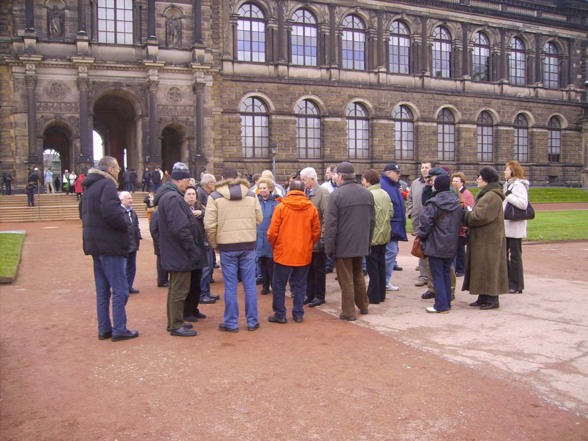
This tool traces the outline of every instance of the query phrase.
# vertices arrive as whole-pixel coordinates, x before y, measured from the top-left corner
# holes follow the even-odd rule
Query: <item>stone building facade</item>
[[[457,0],[347,0],[179,0],[172,2],[153,0],[6,0],[0,4],[0,167],[15,176],[17,185],[25,183],[27,167],[43,164],[43,152],[50,148],[60,155],[62,169],[81,170],[93,164],[92,131],[101,134],[105,151],[140,174],[145,166],[170,169],[174,161],[186,161],[196,175],[205,169],[218,174],[224,164],[235,166],[246,176],[273,167],[280,182],[296,170],[312,165],[321,174],[327,165],[348,159],[360,171],[398,161],[407,180],[416,177],[421,160],[428,159],[473,177],[482,164],[501,168],[508,159],[520,159],[534,185],[587,185],[588,117],[586,91],[588,43],[588,5],[585,1]]]

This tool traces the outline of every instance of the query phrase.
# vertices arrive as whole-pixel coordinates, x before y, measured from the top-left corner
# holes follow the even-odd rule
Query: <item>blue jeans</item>
[[[207,262],[207,266],[202,269],[202,275],[200,285],[200,296],[201,298],[205,296],[210,296],[210,283],[211,277],[214,267],[214,251],[212,248],[208,248],[206,252]]]
[[[434,288],[435,288],[435,299],[434,308],[439,311],[445,311],[451,308],[451,284],[450,271],[453,259],[451,258],[440,258],[429,256],[429,266],[432,275]]]
[[[137,250],[128,254],[126,266],[126,272],[127,282],[129,289],[133,287],[134,282],[136,274],[136,264]]]
[[[122,335],[127,331],[127,320],[125,307],[127,302],[129,289],[126,276],[126,257],[122,256],[112,256],[94,255],[93,257],[97,304],[97,309],[98,329],[100,333],[112,332],[113,336]],[[110,310],[111,296],[112,298],[112,323],[110,317]]]
[[[304,313],[303,304],[306,293],[309,265],[297,267],[291,266],[287,266],[274,262],[273,278],[272,282],[273,294],[273,302],[272,307],[276,317],[281,318],[286,318],[285,296],[287,283],[290,282],[290,287],[294,296],[292,315],[296,317],[303,317]]]
[[[224,324],[227,328],[238,328],[239,308],[237,296],[238,274],[241,276],[245,295],[245,305],[247,324],[249,326],[255,326],[258,322],[257,293],[255,275],[255,250],[244,250],[240,251],[220,251],[221,265],[225,288],[224,299],[225,303]]]
[[[399,252],[398,241],[390,241],[386,246],[385,258],[386,264],[386,283],[390,283],[390,280],[392,276],[393,269],[397,264],[396,258]]]

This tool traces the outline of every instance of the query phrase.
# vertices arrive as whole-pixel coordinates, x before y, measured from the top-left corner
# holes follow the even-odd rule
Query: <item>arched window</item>
[[[561,125],[557,117],[553,117],[549,119],[548,128],[548,161],[552,163],[559,163],[561,159]]]
[[[98,41],[102,43],[121,44],[133,44],[133,2],[130,0],[99,0],[97,5],[98,11]]]
[[[265,39],[265,18],[263,13],[258,6],[250,3],[246,3],[240,7],[238,11],[237,40],[237,59],[241,61],[260,62],[264,62],[266,46]]]
[[[558,49],[554,43],[549,42],[545,45],[544,50],[543,75],[544,86],[548,88],[560,88],[559,77],[559,67],[560,57]]]
[[[354,15],[348,15],[343,21],[342,46],[342,67],[346,69],[365,70],[365,61],[366,57],[365,50],[365,28],[364,24],[360,18]]]
[[[491,116],[488,112],[484,111],[480,113],[480,114],[477,120],[477,155],[478,161],[485,162],[489,162],[493,161],[493,120]]]
[[[528,122],[525,116],[519,113],[516,118],[514,124],[514,158],[520,162],[524,163],[528,162]]]
[[[394,21],[390,27],[389,54],[389,68],[390,72],[394,73],[409,74],[410,58],[410,33],[408,27],[402,21]]]
[[[299,9],[292,16],[291,48],[292,58],[292,64],[300,65],[317,66],[317,40],[318,31],[315,17],[311,12],[305,9]]]
[[[401,159],[410,160],[414,159],[414,126],[413,115],[409,108],[401,105],[396,107],[393,114],[395,134],[395,159]]]
[[[318,106],[311,101],[307,100],[303,100],[297,104],[295,111],[296,115],[296,137],[298,152],[298,158],[303,159],[320,158],[321,150],[321,123],[320,114]]]
[[[451,78],[451,62],[452,42],[451,35],[445,27],[439,26],[434,29],[433,36],[432,64],[433,70],[433,74],[438,77],[447,78]]]
[[[490,49],[490,44],[488,38],[481,32],[476,32],[474,39],[472,58],[472,79],[475,81],[489,81],[489,71]]]
[[[269,117],[266,106],[259,98],[249,97],[242,102],[240,107],[241,117],[241,131],[242,153],[243,157],[250,158],[265,158],[269,157]]]
[[[356,103],[349,103],[346,110],[347,122],[347,139],[348,155],[350,159],[367,159],[369,150],[369,128],[368,113],[363,105]]]
[[[514,85],[522,86],[526,84],[526,48],[524,43],[520,38],[516,37],[512,39],[510,47],[509,70],[510,83]]]
[[[443,109],[439,114],[437,118],[438,146],[438,160],[452,161],[455,160],[455,119],[452,113],[447,109]]]

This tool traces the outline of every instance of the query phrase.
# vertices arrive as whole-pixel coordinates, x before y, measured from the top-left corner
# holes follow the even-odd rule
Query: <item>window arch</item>
[[[296,138],[298,153],[298,158],[303,159],[320,158],[321,152],[321,125],[320,110],[316,104],[309,100],[302,100],[297,104],[295,109],[296,117]]]
[[[389,52],[389,71],[395,73],[408,74],[410,69],[410,34],[409,29],[406,24],[400,21],[393,21],[390,27]]]
[[[548,42],[544,47],[543,76],[544,86],[548,88],[560,88],[559,79],[559,73],[560,55],[558,49],[554,43]]]
[[[524,115],[520,114],[515,118],[514,125],[514,155],[515,159],[522,163],[528,162],[528,123],[527,119]]]
[[[366,49],[365,44],[366,37],[365,32],[365,26],[362,20],[355,15],[348,15],[343,21],[342,44],[342,67],[346,69],[365,70]]]
[[[510,47],[509,68],[509,75],[511,84],[521,86],[526,84],[526,47],[521,38],[516,37],[512,39]]]
[[[365,107],[358,103],[349,103],[346,110],[347,124],[347,139],[348,155],[350,159],[367,159],[369,150],[369,126],[368,113]]]
[[[269,157],[269,117],[266,105],[259,99],[254,97],[250,97],[243,100],[240,106],[241,118],[241,133],[242,153],[243,157],[250,158],[265,158]]]
[[[548,161],[551,163],[559,163],[561,160],[561,125],[559,119],[556,117],[551,117],[548,123]]]
[[[262,11],[257,5],[250,3],[246,3],[241,6],[238,11],[237,34],[237,59],[241,61],[260,62],[265,62],[265,37],[265,17]]]
[[[455,160],[455,119],[451,111],[447,109],[442,109],[437,118],[438,149],[438,160],[452,161]]]
[[[415,136],[414,129],[414,119],[413,114],[407,106],[401,105],[396,107],[393,113],[393,117],[395,132],[395,158],[398,159],[410,160],[414,159],[414,140]]]
[[[317,22],[315,16],[309,11],[305,9],[298,9],[292,17],[291,45],[292,63],[298,65],[317,66],[318,31]]]
[[[490,43],[488,37],[481,32],[477,32],[474,37],[473,51],[472,56],[472,79],[475,81],[489,81],[490,77],[489,75],[490,69],[489,70],[490,54]]]
[[[98,19],[98,41],[102,43],[121,44],[133,44],[133,2],[129,0],[99,0],[97,5]]]
[[[494,141],[493,136],[493,119],[489,112],[483,110],[478,117],[477,122],[477,155],[478,161],[485,162],[489,162],[493,161],[493,145]]]
[[[432,63],[433,71],[434,75],[444,78],[451,78],[451,62],[452,42],[451,35],[447,29],[443,26],[439,26],[434,29],[433,36]]]

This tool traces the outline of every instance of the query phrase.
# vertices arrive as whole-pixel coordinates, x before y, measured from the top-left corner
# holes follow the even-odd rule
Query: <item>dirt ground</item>
[[[271,312],[271,296],[259,296],[260,330],[248,333],[242,316],[237,335],[217,331],[223,312],[222,302],[200,308],[209,317],[194,324],[200,335],[193,338],[171,337],[166,331],[166,289],[156,287],[155,262],[150,239],[144,240],[138,255],[137,295],[131,296],[127,309],[129,328],[140,330],[140,338],[116,343],[98,340],[91,258],[82,254],[80,221],[0,224],[0,230],[25,229],[27,233],[19,274],[14,284],[0,286],[0,440],[453,440],[588,440],[588,417],[548,403],[524,383],[492,374],[492,370],[449,361],[385,333],[341,320],[317,308],[307,308],[304,323],[271,324],[265,319]],[[574,242],[558,249],[557,254],[539,245],[525,246],[526,273],[587,282],[586,260],[578,261],[578,253],[586,253],[588,242]],[[339,298],[333,274],[329,274],[329,304]],[[213,293],[222,295],[222,276],[216,269]],[[411,262],[407,246],[403,246],[403,262]],[[406,265],[403,277],[413,277]],[[149,233],[142,223],[143,236]]]

